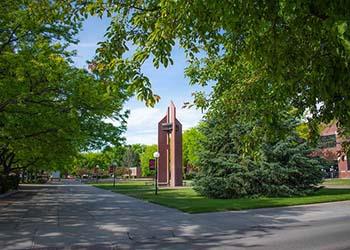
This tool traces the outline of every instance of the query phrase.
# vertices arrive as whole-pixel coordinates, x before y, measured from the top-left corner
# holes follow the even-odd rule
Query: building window
[[[347,163],[347,170],[350,171],[350,157],[349,159],[350,155],[350,151],[349,153],[348,151],[346,159]]]
[[[328,135],[322,136],[320,138],[320,147],[323,148],[331,148],[336,147],[336,135],[334,134],[330,135]]]

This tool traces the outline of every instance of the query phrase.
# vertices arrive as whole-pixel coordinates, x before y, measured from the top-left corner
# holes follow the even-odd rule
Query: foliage
[[[116,168],[116,175],[121,176],[130,174],[129,168],[134,167],[140,167],[140,156],[143,151],[145,146],[138,144],[128,145],[108,146],[103,151],[89,152],[82,153],[76,156],[73,164],[74,168],[74,173],[80,176],[83,174],[93,174],[94,168],[99,165],[100,171],[107,173],[110,167],[114,165]]]
[[[123,159],[126,149],[127,148],[123,145],[119,145],[117,146],[109,146],[105,148],[102,152],[105,164],[109,166],[112,165],[116,165],[117,167],[121,167],[123,164]]]
[[[304,123],[299,124],[296,128],[297,133],[299,137],[305,140],[310,140],[310,132],[308,124],[304,122]]]
[[[158,149],[157,145],[146,145],[142,154],[141,155],[140,160],[141,158],[141,168],[142,176],[150,176],[154,174],[154,171],[149,170],[149,161],[150,159],[154,159],[153,154],[153,153],[157,151]]]
[[[125,151],[124,154],[122,164],[122,166],[127,168],[136,167],[140,167],[140,154],[134,149],[136,148],[132,146],[128,146]]]
[[[122,167],[123,161],[123,157],[126,150],[125,146],[120,145],[115,147],[110,146],[106,147],[103,151],[95,152],[89,152],[81,153],[76,156],[72,164],[73,166],[73,171],[70,171],[74,174],[81,176],[84,174],[93,174],[94,169],[99,165],[100,170],[106,173],[109,171],[109,167],[115,164],[116,168]]]
[[[200,140],[203,140],[203,136],[199,130],[198,128],[191,128],[183,132],[183,141],[182,139],[183,145],[183,164],[184,168],[189,169],[193,171],[197,171],[198,161],[199,163],[199,157],[198,153],[201,149],[202,145]]]
[[[78,69],[71,65],[73,53],[67,50],[67,46],[78,41],[74,39],[81,25],[81,17],[77,14],[78,3],[74,2],[64,4],[56,1],[1,1],[0,6],[0,147],[0,174],[7,176],[12,172],[17,172],[23,169],[35,170],[46,169],[63,169],[70,165],[75,156],[81,151],[101,149],[107,145],[119,145],[122,141],[122,134],[125,130],[125,121],[127,113],[122,112],[122,106],[128,95],[123,88],[110,88],[114,83],[114,78],[105,74],[99,75],[82,69]],[[118,121],[118,126],[113,125],[110,120]]]
[[[259,142],[255,141],[256,145],[252,146],[248,151],[244,142],[247,137],[254,142],[250,137],[256,125],[250,124],[238,123],[233,121],[221,113],[221,117],[213,115],[207,118],[206,125],[202,127],[205,138],[203,145],[203,149],[200,155],[200,170],[195,181],[195,188],[200,194],[214,198],[233,198],[258,195],[267,196],[287,196],[305,194],[313,191],[322,180],[322,169],[324,162],[320,159],[311,157],[312,149],[306,142],[304,142],[296,135],[294,123],[290,120],[280,121],[292,131],[287,137],[268,137],[262,134]]]
[[[145,1],[126,1],[88,2],[81,11],[102,16],[105,12],[113,19],[106,33],[106,41],[100,43],[96,60],[99,70],[109,69],[124,78],[126,74],[133,77],[127,78],[129,90],[139,89],[138,96],[153,103],[149,80],[142,72],[142,65],[148,60],[152,60],[154,67],[167,66],[173,63],[171,50],[176,46],[183,48],[189,61],[186,73],[192,84],[206,85],[214,82],[213,95],[207,97],[201,93],[196,93],[195,104],[201,107],[209,107],[226,93],[236,97],[233,102],[225,105],[244,106],[247,99],[257,110],[250,110],[250,116],[261,115],[265,117],[263,121],[269,131],[273,131],[274,112],[283,109],[286,102],[298,108],[299,114],[310,113],[310,128],[313,132],[316,124],[320,121],[327,123],[333,119],[337,120],[342,128],[349,131],[350,117],[348,111],[350,107],[349,89],[350,85],[349,63],[350,59],[350,1],[317,1],[307,0],[287,1],[283,0],[273,1],[250,0],[246,1],[184,1],[143,0]],[[130,53],[128,43],[133,44],[134,52]]]
[[[144,151],[146,146],[142,144],[133,144],[131,145],[130,145],[133,151],[140,156]]]
[[[121,177],[125,176],[129,176],[130,178],[131,170],[129,168],[125,167],[117,167],[115,173],[116,176],[121,176]]]

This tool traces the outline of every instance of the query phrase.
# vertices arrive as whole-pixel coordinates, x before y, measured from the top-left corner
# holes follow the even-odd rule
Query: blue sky
[[[186,60],[183,51],[179,48],[174,48],[172,57],[174,61],[174,65],[164,68],[155,69],[151,63],[146,63],[143,68],[146,75],[150,78],[154,92],[162,97],[160,102],[156,104],[154,108],[147,108],[144,103],[139,101],[134,98],[130,99],[125,105],[125,109],[129,109],[131,113],[128,120],[128,128],[125,135],[128,144],[140,143],[147,144],[157,144],[157,123],[165,115],[166,109],[172,99],[177,107],[177,117],[182,124],[184,130],[197,125],[202,116],[201,111],[194,109],[181,109],[184,102],[192,100],[191,93],[197,90],[201,90],[200,86],[190,86],[187,79],[184,76],[184,69],[186,65]],[[97,46],[97,42],[104,40],[103,36],[110,21],[106,18],[89,17],[84,23],[82,31],[78,35],[80,43],[73,48],[77,50],[77,55],[74,59],[76,66],[87,68],[86,61],[93,57]]]

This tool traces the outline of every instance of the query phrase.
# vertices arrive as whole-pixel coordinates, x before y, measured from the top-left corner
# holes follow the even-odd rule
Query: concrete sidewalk
[[[250,210],[246,211],[194,214],[187,214],[177,210],[149,203],[119,194],[85,185],[68,185],[25,185],[22,191],[0,201],[0,249],[219,249],[345,249],[350,248],[350,202],[342,202],[292,207]],[[293,243],[288,247],[287,242]]]

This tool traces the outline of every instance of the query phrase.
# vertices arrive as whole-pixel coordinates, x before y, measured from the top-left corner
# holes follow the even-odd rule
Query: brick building
[[[321,135],[320,133],[321,151],[323,157],[331,161],[334,161],[333,167],[328,170],[328,177],[350,178],[350,154],[347,155],[343,152],[341,144],[343,142],[343,138],[340,137],[337,132],[337,127],[335,123],[333,123],[322,130]]]
[[[130,167],[129,169],[130,175],[129,173],[129,177],[134,178],[140,178],[141,176],[141,167]]]

